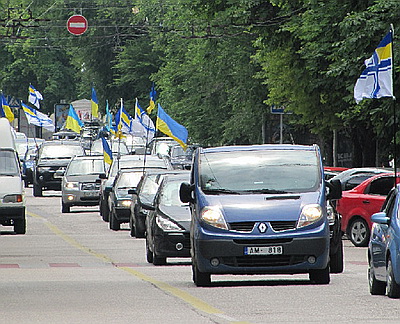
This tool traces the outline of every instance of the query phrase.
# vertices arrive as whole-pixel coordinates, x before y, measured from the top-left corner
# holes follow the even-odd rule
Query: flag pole
[[[392,90],[393,98],[392,96],[393,120],[393,154],[394,158],[393,162],[394,174],[394,184],[396,188],[397,180],[397,139],[396,137],[397,133],[396,102],[396,97],[394,91],[393,83],[395,79],[394,76],[394,50],[393,52],[394,44],[394,27],[392,23],[390,26],[391,37],[392,43],[392,86],[393,92]]]

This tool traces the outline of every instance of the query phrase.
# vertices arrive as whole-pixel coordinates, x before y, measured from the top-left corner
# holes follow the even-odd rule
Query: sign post
[[[285,108],[284,106],[278,107],[274,105],[272,105],[271,108],[271,113],[274,114],[279,114],[280,116],[280,144],[283,144],[283,116],[284,114],[288,114],[288,112],[285,112]]]
[[[67,24],[67,28],[70,33],[74,35],[80,35],[86,32],[88,25],[87,19],[84,16],[80,15],[73,15],[68,19]]]

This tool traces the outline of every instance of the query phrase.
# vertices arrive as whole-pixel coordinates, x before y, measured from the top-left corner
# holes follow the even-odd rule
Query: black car
[[[179,196],[179,190],[181,183],[189,180],[190,172],[184,172],[180,174],[167,174],[163,175],[162,180],[153,203],[155,204],[147,205],[150,211],[146,218],[146,257],[148,262],[157,265],[165,265],[167,257],[190,257],[190,222],[191,217],[189,205],[181,202]]]
[[[163,169],[168,170],[172,168],[168,159],[164,158],[159,158],[155,156],[145,155],[123,155],[118,159],[114,159],[107,176],[104,176],[101,182],[100,191],[100,214],[103,220],[107,222],[109,221],[110,206],[109,205],[109,195],[110,189],[113,183],[118,170],[123,169],[127,169],[138,168],[143,171],[150,169]]]
[[[115,230],[120,230],[120,224],[129,222],[131,212],[130,208],[132,201],[131,196],[128,191],[136,187],[139,181],[143,174],[143,169],[137,168],[135,169],[123,169],[119,170],[110,189],[106,190],[111,192],[109,192],[109,204],[110,208],[109,219],[109,225],[110,229]]]
[[[85,153],[83,148],[78,141],[69,140],[63,141],[54,140],[43,143],[38,150],[33,176],[33,194],[35,197],[42,196],[42,190],[61,190],[61,182],[66,168],[72,158],[77,155],[84,155]]]
[[[157,192],[160,183],[164,174],[175,174],[182,171],[178,170],[148,169],[142,177],[138,184],[137,189],[129,192],[132,194],[132,199],[130,219],[129,223],[130,225],[130,236],[138,238],[145,238],[146,224],[145,226],[146,217],[149,211],[143,205],[151,205]]]

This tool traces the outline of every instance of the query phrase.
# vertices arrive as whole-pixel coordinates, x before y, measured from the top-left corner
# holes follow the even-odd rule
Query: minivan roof
[[[307,150],[316,151],[316,145],[303,145],[281,144],[264,144],[262,145],[252,145],[230,146],[222,146],[218,147],[204,148],[203,151],[208,153],[215,152],[220,152],[243,151],[266,150]]]
[[[10,148],[15,150],[16,149],[15,142],[15,137],[12,130],[11,126],[7,118],[0,118],[0,135],[1,133],[0,140],[0,148]]]

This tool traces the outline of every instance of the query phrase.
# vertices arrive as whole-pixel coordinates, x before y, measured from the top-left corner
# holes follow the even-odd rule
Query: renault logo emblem
[[[261,233],[265,233],[267,229],[267,225],[264,223],[260,223],[258,227],[258,228],[260,232]]]

